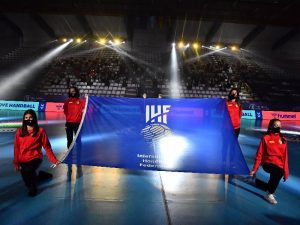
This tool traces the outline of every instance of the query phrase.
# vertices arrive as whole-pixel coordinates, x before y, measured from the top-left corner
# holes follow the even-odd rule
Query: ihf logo
[[[161,123],[167,124],[167,114],[169,111],[171,106],[169,105],[146,105],[146,123],[148,123],[150,121],[152,123],[156,122]]]
[[[145,121],[147,125],[143,130],[142,128],[141,134],[143,135],[147,142],[157,141],[158,140],[163,137],[170,135],[172,133],[169,127],[167,127],[168,119],[168,114],[170,111],[171,105],[146,105]]]

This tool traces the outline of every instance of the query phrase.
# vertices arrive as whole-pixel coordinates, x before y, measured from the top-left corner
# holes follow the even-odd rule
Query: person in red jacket
[[[258,169],[261,164],[263,168],[267,173],[270,173],[270,178],[267,185],[267,193],[265,199],[272,204],[277,204],[277,201],[273,195],[278,186],[279,183],[282,177],[285,182],[288,178],[289,174],[288,159],[288,152],[287,141],[282,135],[280,131],[281,127],[281,123],[279,119],[272,119],[269,123],[267,132],[262,138],[258,147],[253,168],[249,175],[254,176]]]
[[[229,93],[227,103],[226,101],[228,111],[230,116],[231,120],[236,136],[238,137],[240,132],[240,128],[242,113],[242,106],[239,99],[239,93],[237,88],[232,88]]]
[[[31,109],[24,111],[22,126],[21,128],[17,129],[15,136],[14,147],[14,158],[13,163],[15,170],[20,171],[24,182],[27,187],[29,191],[29,196],[35,196],[37,193],[37,176],[36,171],[40,165],[42,161],[43,155],[41,149],[44,148],[50,162],[53,163],[52,167],[54,167],[60,163],[57,159],[53,153],[50,142],[44,129],[38,126],[38,123],[36,113]]]
[[[73,140],[73,134],[77,135],[76,134],[77,132],[82,118],[83,112],[85,105],[85,101],[84,99],[80,99],[80,95],[79,90],[77,87],[70,87],[69,90],[69,97],[64,103],[64,113],[66,117],[66,122],[65,126],[67,137],[67,147],[69,148]]]

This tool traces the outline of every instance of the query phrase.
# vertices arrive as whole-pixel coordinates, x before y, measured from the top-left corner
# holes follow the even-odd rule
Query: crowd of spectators
[[[43,90],[43,84],[48,89],[50,84],[55,87],[58,85],[63,85],[60,91],[65,94],[65,89],[71,86],[78,86],[82,88],[94,89],[118,85],[126,89],[117,96],[142,97],[143,93],[147,93],[147,97],[156,97],[162,93],[167,97],[167,91],[162,89],[169,89],[171,80],[168,67],[156,67],[148,63],[142,63],[117,53],[110,49],[100,51],[92,57],[72,57],[74,56],[58,58],[51,63],[47,71],[46,78],[38,88]],[[202,97],[216,96],[225,97],[224,95],[230,88],[235,87],[241,90],[241,94],[248,96],[243,99],[247,101],[260,100],[257,98],[264,98],[256,87],[261,87],[254,81],[263,80],[267,80],[271,77],[264,72],[262,68],[247,58],[237,54],[235,56],[218,53],[209,54],[205,57],[201,57],[195,58],[194,54],[179,58],[179,66],[178,71],[180,75],[179,84],[188,90],[193,90],[198,87],[203,87],[202,92],[212,90],[217,93],[208,93],[211,95],[202,95]],[[115,96],[110,92],[91,92],[86,93],[98,95]],[[201,95],[189,95],[187,94],[180,97],[201,97]],[[99,88],[99,83],[103,84]]]

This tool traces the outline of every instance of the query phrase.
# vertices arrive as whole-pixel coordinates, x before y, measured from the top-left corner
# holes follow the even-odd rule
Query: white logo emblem
[[[146,122],[147,124],[150,120],[151,123],[162,123],[167,124],[167,114],[170,110],[171,105],[146,105]]]

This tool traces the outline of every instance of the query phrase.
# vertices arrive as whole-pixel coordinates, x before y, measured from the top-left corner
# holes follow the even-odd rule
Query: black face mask
[[[229,100],[232,100],[237,98],[237,96],[233,95],[229,95]]]
[[[79,95],[76,93],[69,93],[69,97],[72,98],[79,98]]]
[[[24,120],[24,124],[28,126],[33,126],[34,124],[33,120]]]
[[[272,131],[275,133],[280,133],[280,127],[278,127],[274,128],[276,127],[272,128]]]

